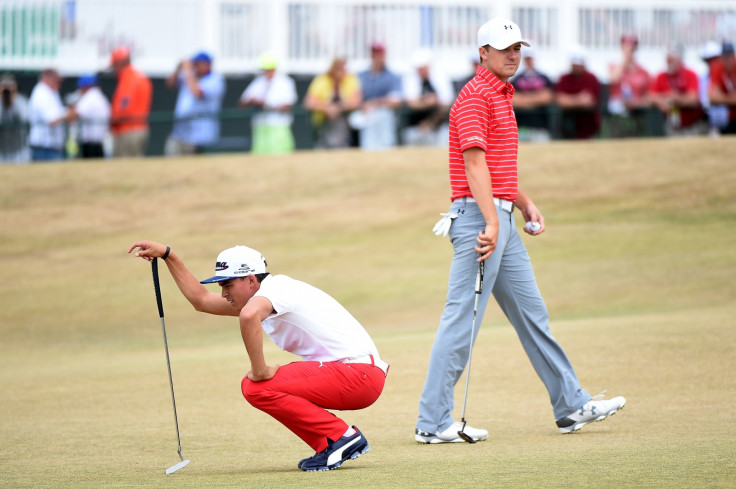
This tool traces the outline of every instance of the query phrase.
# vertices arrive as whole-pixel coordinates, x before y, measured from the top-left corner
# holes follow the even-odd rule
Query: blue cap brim
[[[202,281],[200,281],[201,284],[216,283],[222,282],[224,281],[231,280],[238,277],[236,277],[214,276],[212,277]]]

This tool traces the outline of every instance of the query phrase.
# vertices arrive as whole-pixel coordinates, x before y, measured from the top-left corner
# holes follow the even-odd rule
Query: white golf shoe
[[[460,443],[466,441],[457,434],[463,427],[462,423],[455,421],[450,427],[443,431],[433,434],[415,429],[415,439],[418,443],[427,444],[452,443]],[[475,441],[481,441],[488,439],[488,432],[483,429],[474,428],[466,424],[463,432],[469,436]]]
[[[558,419],[556,423],[561,433],[570,433],[579,430],[584,426],[589,423],[602,420],[615,413],[624,407],[626,402],[625,398],[620,396],[607,400],[599,399],[600,395],[588,401],[585,405],[575,412],[565,417]]]

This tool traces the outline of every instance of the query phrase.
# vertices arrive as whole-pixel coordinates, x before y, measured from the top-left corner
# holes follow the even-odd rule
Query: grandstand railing
[[[208,114],[220,120],[220,139],[216,144],[203,148],[204,153],[247,152],[251,148],[251,121],[260,110],[252,108],[244,109],[226,108],[216,113]],[[148,119],[150,135],[146,154],[150,156],[163,155],[166,139],[171,133],[174,123],[178,120],[171,111],[156,111],[151,113]],[[293,111],[294,121],[292,128],[294,135],[297,149],[313,149],[317,140],[311,120],[312,113],[301,106],[296,106]],[[0,164],[12,162],[11,153],[17,152],[17,145],[13,144],[15,152],[9,152],[3,147],[7,137],[22,138],[27,142],[29,123],[0,123]],[[641,137],[656,137],[664,135],[663,128],[664,119],[657,109],[651,108],[647,110],[647,126],[644,133],[637,135]],[[540,110],[548,115],[550,137],[555,140],[561,138],[560,111],[555,105]],[[398,122],[397,137],[399,145],[403,145],[402,131],[406,127],[409,113],[408,107],[402,105],[397,111]],[[604,110],[605,104],[601,103],[599,109],[603,116],[603,125],[597,137],[605,139],[611,137],[608,131],[608,122],[611,116]],[[99,121],[81,120],[76,123],[98,123]],[[27,161],[30,157],[30,152],[24,152]],[[199,113],[196,118],[208,115]],[[80,134],[76,129],[72,134]]]

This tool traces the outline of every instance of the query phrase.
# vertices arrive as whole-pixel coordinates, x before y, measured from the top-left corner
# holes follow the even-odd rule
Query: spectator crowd
[[[555,82],[538,70],[534,48],[522,49],[523,68],[510,80],[514,87],[513,103],[521,141],[544,142],[558,136],[564,139],[586,139],[600,137],[605,120],[607,137],[649,136],[651,113],[659,114],[663,133],[668,136],[736,134],[736,61],[732,42],[707,42],[699,55],[709,69],[701,78],[683,62],[683,47],[675,46],[666,49],[666,70],[652,74],[635,58],[639,40],[630,34],[621,37],[621,60],[611,65],[607,98],[597,77],[587,69],[587,53],[576,47],[569,56],[570,68]],[[316,148],[358,147],[364,150],[380,150],[402,145],[446,146],[449,110],[464,80],[454,83],[441,69],[430,50],[421,48],[411,59],[409,72],[402,77],[387,65],[387,46],[377,42],[370,45],[370,66],[358,73],[349,73],[347,58],[335,57],[326,71],[313,77],[300,104],[294,79],[279,70],[279,58],[269,51],[259,57],[259,72],[241,94],[237,106],[251,109],[249,148],[255,154],[276,154],[294,151],[293,114],[298,107],[311,112],[312,139]],[[149,129],[153,91],[151,79],[131,64],[131,52],[124,46],[111,52],[109,69],[117,81],[110,101],[100,89],[98,74],[87,74],[78,78],[75,91],[62,99],[60,92],[62,78],[55,69],[44,69],[28,98],[19,92],[15,77],[9,73],[0,75],[0,163],[58,161],[70,158],[137,157],[144,156],[150,140]],[[218,145],[226,81],[222,75],[213,70],[213,57],[203,51],[179,62],[166,80],[166,87],[177,91],[171,132],[165,143],[164,154],[172,156],[200,153]],[[473,54],[473,72],[477,63],[477,53]]]

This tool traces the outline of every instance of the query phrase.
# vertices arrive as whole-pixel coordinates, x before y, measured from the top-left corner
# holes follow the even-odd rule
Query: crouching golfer
[[[156,242],[140,241],[132,244],[128,252],[150,261],[158,257],[164,260],[179,289],[196,310],[217,315],[238,316],[243,341],[251,363],[251,369],[242,380],[242,393],[250,404],[274,417],[315,450],[316,454],[300,461],[298,467],[306,472],[336,469],[346,460],[356,458],[369,450],[369,444],[358,428],[350,425],[325,409],[350,410],[364,409],[374,403],[382,392],[389,366],[379,358],[376,346],[361,324],[333,298],[317,288],[284,275],[270,275],[266,270],[266,261],[259,252],[243,245],[223,250],[216,259],[215,276],[199,282],[170,247]],[[282,349],[300,356],[304,359],[284,366],[266,364],[263,349],[263,330]],[[210,293],[202,284],[219,283],[222,294]]]

